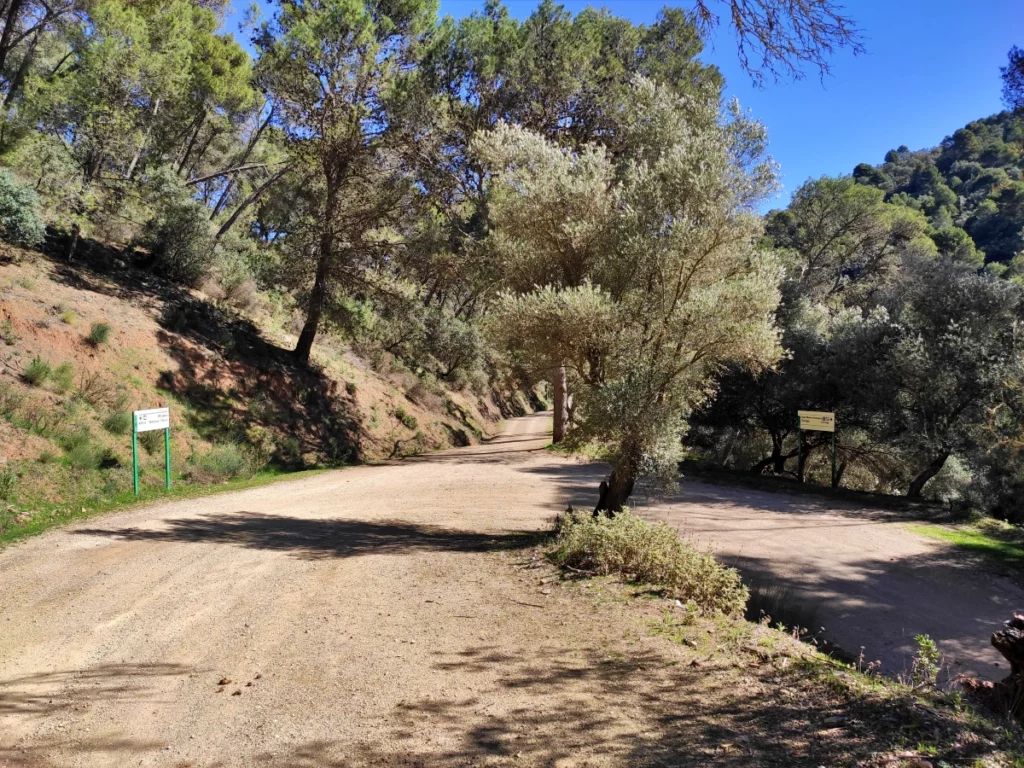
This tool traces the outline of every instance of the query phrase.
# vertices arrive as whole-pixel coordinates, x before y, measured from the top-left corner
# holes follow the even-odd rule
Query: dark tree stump
[[[1024,714],[1024,645],[1024,614],[1015,614],[1011,619],[1005,622],[1005,629],[994,633],[991,638],[992,645],[1009,663],[1011,674],[991,687],[997,703],[1009,713],[1019,718]]]

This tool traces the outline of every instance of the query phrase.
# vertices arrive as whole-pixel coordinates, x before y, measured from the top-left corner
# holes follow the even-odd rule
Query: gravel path
[[[546,587],[529,571],[523,533],[543,528],[568,501],[591,503],[600,468],[560,459],[545,451],[547,415],[509,421],[504,434],[489,444],[387,465],[354,468],[232,494],[152,506],[110,515],[30,539],[0,554],[0,766],[151,766],[628,765],[674,755],[710,734],[705,718],[739,717],[734,706],[717,714],[691,700],[713,677],[678,667],[671,644],[648,636],[646,625],[621,603],[582,600],[564,589]],[[1009,582],[961,567],[947,572],[941,545],[910,535],[900,524],[846,510],[822,510],[779,496],[693,484],[674,504],[645,504],[644,513],[671,520],[721,552],[807,584],[831,602],[823,613],[848,617],[837,640],[871,637],[884,648],[897,647],[909,632],[928,631],[957,651],[983,646],[995,622],[1024,600]],[[692,765],[732,764],[708,760],[693,746]]]

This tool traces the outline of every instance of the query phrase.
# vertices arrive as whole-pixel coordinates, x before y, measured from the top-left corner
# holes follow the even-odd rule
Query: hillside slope
[[[525,411],[526,403],[491,392],[453,391],[427,375],[419,376],[386,354],[378,354],[373,364],[347,349],[340,340],[325,335],[317,346],[313,366],[297,366],[287,351],[294,342],[271,305],[264,301],[241,313],[196,291],[189,291],[116,264],[102,271],[56,261],[34,252],[8,250],[0,259],[0,501],[0,535],[39,512],[78,508],[131,490],[131,410],[170,405],[175,483],[209,484],[268,470],[282,471],[382,459],[475,442],[503,416]],[[142,483],[149,488],[163,484],[163,448],[159,433],[150,433],[142,439]]]

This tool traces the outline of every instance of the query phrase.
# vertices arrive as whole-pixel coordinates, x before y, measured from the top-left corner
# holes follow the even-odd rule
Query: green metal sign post
[[[165,486],[168,491],[171,487],[171,468],[169,408],[160,408],[136,411],[133,414],[132,449],[133,453],[133,485],[135,496],[139,495],[138,433],[146,431],[164,430],[165,462]]]

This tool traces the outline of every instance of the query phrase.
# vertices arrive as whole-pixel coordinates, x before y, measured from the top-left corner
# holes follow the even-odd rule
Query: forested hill
[[[884,191],[888,202],[906,206],[923,212],[936,232],[933,236],[940,248],[964,245],[963,230],[972,240],[981,258],[999,272],[1024,249],[1024,117],[1019,113],[1004,112],[970,123],[948,136],[935,148],[911,152],[905,145],[889,151],[880,165],[860,164],[852,172],[858,183],[874,186]]]

